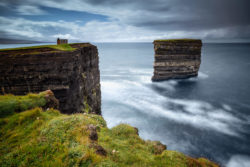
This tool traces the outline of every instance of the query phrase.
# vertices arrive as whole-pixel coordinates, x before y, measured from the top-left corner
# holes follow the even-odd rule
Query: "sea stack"
[[[154,65],[154,74],[152,78],[152,81],[161,81],[171,79],[180,79],[192,77],[197,76],[198,74],[199,69],[201,61],[201,53],[202,41],[198,39],[167,39],[165,40],[155,40],[154,43],[155,58]]]

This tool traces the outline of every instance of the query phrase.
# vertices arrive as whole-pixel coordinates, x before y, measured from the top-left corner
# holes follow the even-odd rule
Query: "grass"
[[[183,38],[185,39],[162,39],[154,40],[154,42],[189,42],[200,41],[200,39],[189,39]]]
[[[105,121],[100,115],[88,114],[80,114],[67,115],[61,114],[58,110],[50,109],[45,111],[40,108],[33,108],[22,112],[12,114],[0,119],[0,167],[15,166],[32,166],[75,167],[79,166],[84,167],[90,166],[91,167],[123,167],[127,166],[140,167],[151,167],[172,166],[185,167],[191,166],[196,167],[215,166],[217,165],[208,160],[203,158],[195,159],[175,151],[166,150],[159,154],[155,155],[155,144],[158,142],[149,141],[145,141],[138,136],[136,129],[126,124],[121,124],[110,129],[107,126]],[[98,133],[98,141],[92,141],[89,137],[90,132],[88,128],[90,124],[95,125]],[[94,144],[102,146],[107,152],[107,156],[103,156],[96,154],[95,149],[90,146]]]
[[[9,115],[14,114],[14,112],[19,112],[23,111],[36,107],[41,107],[45,105],[46,101],[44,97],[45,96],[45,92],[41,92],[43,93],[35,94],[31,94],[31,93],[24,96],[16,96],[9,94],[4,95],[0,95],[0,118],[3,117],[5,117]]]
[[[26,47],[14,48],[0,49],[0,51],[7,51],[14,50],[12,51],[17,50],[33,49],[38,49],[45,48],[49,48],[62,51],[72,51],[76,49],[77,48],[73,48],[69,45],[71,44],[62,44],[60,45],[44,45],[34,46]]]
[[[49,45],[49,47],[57,50],[68,51],[72,51],[76,49],[74,48],[73,48],[68,44],[63,44],[59,45]]]

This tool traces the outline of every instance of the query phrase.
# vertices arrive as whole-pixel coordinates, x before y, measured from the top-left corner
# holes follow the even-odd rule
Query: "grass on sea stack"
[[[199,39],[191,39],[186,38],[182,39],[159,39],[153,41],[155,42],[193,42],[202,41]]]

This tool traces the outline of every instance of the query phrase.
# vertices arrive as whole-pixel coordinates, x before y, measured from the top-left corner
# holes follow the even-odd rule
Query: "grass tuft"
[[[9,94],[4,95],[0,95],[0,118],[3,117],[13,114],[15,112],[19,112],[23,111],[36,107],[43,107],[46,103],[46,101],[44,97],[45,95],[43,91],[42,93],[38,94],[30,94],[23,96],[16,96]]]
[[[186,38],[182,39],[159,39],[153,41],[155,42],[198,42],[202,40],[198,39],[191,39]]]

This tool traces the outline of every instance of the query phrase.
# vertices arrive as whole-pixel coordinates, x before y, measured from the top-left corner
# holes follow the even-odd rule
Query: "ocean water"
[[[161,82],[151,82],[151,78],[153,74],[153,70],[154,52],[152,43],[95,43],[98,47],[100,60],[102,102],[102,114],[107,123],[110,128],[121,123],[127,123],[139,128],[139,134],[143,139],[154,140],[158,140],[167,145],[167,149],[180,151],[188,155],[195,157],[204,157],[217,162],[224,166],[233,167],[250,167],[250,44],[204,44],[202,50],[202,61],[198,77],[194,78],[179,80],[172,80]],[[28,45],[0,45],[0,48],[27,46]]]
[[[202,61],[198,77],[194,78],[179,80],[172,80],[161,82],[151,82],[151,78],[153,74],[153,65],[154,57],[153,44],[149,43],[103,43],[97,45],[99,50],[101,75],[102,105],[102,113],[110,128],[120,123],[127,123],[139,128],[139,134],[143,139],[158,140],[167,145],[167,149],[172,150],[177,150],[194,157],[205,157],[226,166],[250,166],[250,44],[204,44],[202,50]]]

